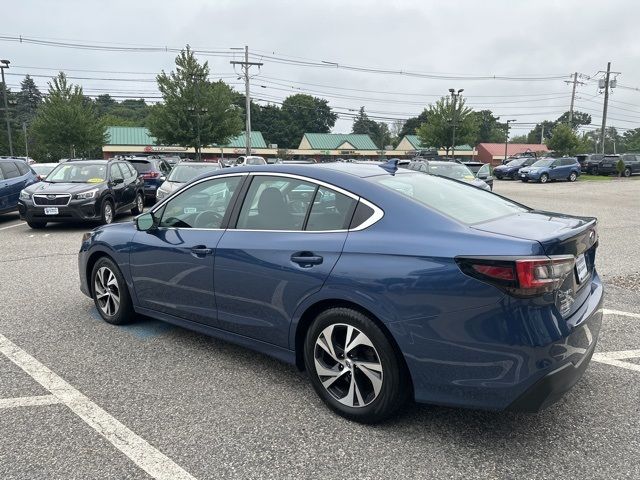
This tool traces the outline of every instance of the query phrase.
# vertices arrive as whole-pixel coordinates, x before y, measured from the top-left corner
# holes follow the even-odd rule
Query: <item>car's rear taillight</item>
[[[529,297],[541,295],[558,289],[564,282],[568,275],[573,273],[575,265],[575,257],[571,255],[558,255],[560,256],[511,258],[505,259],[499,257],[491,258],[460,258],[455,258],[462,271],[468,275],[501,288],[513,295]]]
[[[158,172],[146,172],[141,175],[143,179],[152,179],[160,177],[160,173]]]

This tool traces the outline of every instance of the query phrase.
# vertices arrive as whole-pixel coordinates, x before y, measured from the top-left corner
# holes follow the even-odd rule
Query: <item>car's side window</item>
[[[237,224],[237,229],[264,230],[302,230],[310,205],[316,194],[317,185],[295,178],[271,176],[254,176],[241,209]]]
[[[221,228],[223,220],[228,209],[230,202],[240,183],[242,177],[238,176],[215,178],[198,183],[173,198],[164,206],[161,219],[159,223],[159,227],[188,228],[201,228],[214,229]]]
[[[476,175],[479,177],[487,177],[491,175],[491,172],[489,164],[484,164],[486,165],[481,166]]]
[[[306,225],[305,230],[310,231],[317,231],[340,230],[347,229],[351,220],[357,201],[348,196],[325,187],[318,187]]]
[[[124,177],[118,165],[119,164],[112,164],[111,167],[111,180],[122,180],[125,178]]]
[[[119,166],[125,178],[125,179],[130,180],[133,176],[133,172],[131,171],[131,167],[126,163],[118,163]]]
[[[14,178],[20,176],[20,173],[16,165],[12,162],[0,162],[0,169],[2,172],[4,179],[9,179]]]
[[[25,162],[17,161],[19,162],[14,162],[20,173],[20,175],[25,175],[28,173],[29,173],[30,168],[29,167]]]

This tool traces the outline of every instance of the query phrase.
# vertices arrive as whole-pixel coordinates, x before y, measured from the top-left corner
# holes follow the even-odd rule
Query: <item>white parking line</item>
[[[634,318],[639,318],[640,320],[640,314],[636,313],[607,309],[603,309],[603,313],[607,315],[613,315],[624,316]]]
[[[40,396],[6,398],[0,398],[0,409],[22,407],[52,405],[62,403],[55,395],[42,395]]]
[[[116,419],[41,363],[14,344],[0,333],[0,352],[29,375],[37,382],[53,394],[59,401],[70,409],[97,432],[117,448],[139,467],[153,477],[160,480],[195,480],[195,478],[150,444]]]
[[[624,351],[616,351],[600,353],[595,353],[591,359],[597,362],[602,363],[633,371],[640,372],[640,365],[623,361],[621,360],[640,357],[640,350],[628,350]]]
[[[3,227],[0,227],[0,230],[3,230],[16,227],[19,226],[27,224],[25,223],[27,222],[22,222],[20,223]]]

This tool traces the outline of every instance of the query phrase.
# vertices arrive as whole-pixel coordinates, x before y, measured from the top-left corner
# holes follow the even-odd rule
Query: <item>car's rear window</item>
[[[506,199],[470,185],[422,173],[411,173],[392,176],[385,175],[368,178],[370,180],[384,187],[395,191],[447,216],[453,219],[466,224],[473,224],[485,222],[505,216],[528,211],[525,207]]]
[[[131,163],[138,173],[142,174],[150,171],[153,170],[153,166],[152,162],[141,160],[129,160],[129,163]]]

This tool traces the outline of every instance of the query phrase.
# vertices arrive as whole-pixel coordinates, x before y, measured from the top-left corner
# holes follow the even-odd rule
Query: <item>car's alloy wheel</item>
[[[94,280],[94,292],[98,308],[105,314],[111,317],[116,315],[119,311],[121,303],[121,295],[119,286],[115,275],[108,267],[104,266],[97,270]]]
[[[632,173],[630,168],[625,168],[623,172],[623,175],[626,177],[630,177]]]
[[[314,352],[314,360],[316,372],[324,388],[339,402],[349,407],[363,407],[369,404],[378,397],[383,383],[383,368],[378,354],[370,339],[358,329],[350,325],[337,323],[330,325],[323,330],[316,340]]]
[[[326,310],[319,314],[308,329],[304,344],[304,363],[314,389],[326,404],[337,413],[349,419],[365,423],[375,423],[387,418],[400,408],[411,394],[408,375],[402,357],[394,348],[388,335],[371,319],[361,312],[348,308],[337,307]]]
[[[547,174],[542,174],[540,178],[540,183],[548,183],[546,182],[550,179],[549,178]]]
[[[577,178],[577,176],[575,172],[572,172],[569,177],[569,181],[571,182],[575,182]]]
[[[90,281],[92,295],[96,307],[100,315],[106,322],[117,325],[125,324],[133,320],[135,315],[130,295],[125,280],[116,264],[109,258],[103,257],[96,262],[91,272]]]

